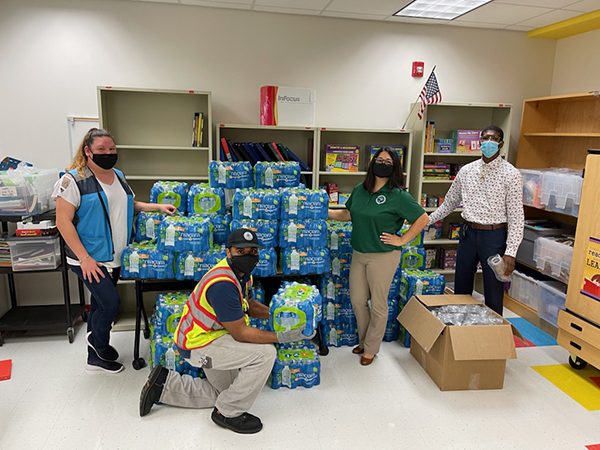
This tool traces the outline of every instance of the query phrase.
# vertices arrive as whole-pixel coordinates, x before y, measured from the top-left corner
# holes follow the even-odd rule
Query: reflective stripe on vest
[[[230,282],[235,284],[239,292],[241,305],[244,312],[244,318],[247,326],[249,322],[247,315],[248,304],[242,293],[242,287],[238,279],[225,258],[213,267],[200,281],[188,298],[179,324],[176,331],[176,342],[178,347],[185,349],[191,349],[206,346],[214,340],[228,332],[219,321],[212,306],[206,297],[207,289],[217,282]]]

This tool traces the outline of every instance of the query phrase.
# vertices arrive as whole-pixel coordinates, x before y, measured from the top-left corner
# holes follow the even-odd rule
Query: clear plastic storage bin
[[[12,171],[0,172],[0,215],[8,215],[23,216],[40,214],[55,207],[55,202],[51,195],[53,191],[54,185],[58,179],[58,169],[50,169],[46,170],[41,170],[31,174],[24,174],[18,171]]]
[[[523,178],[523,204],[539,208],[541,207],[541,195],[542,177],[543,171],[535,169],[519,169]]]
[[[581,172],[564,169],[553,169],[543,172],[542,176],[541,193],[541,203],[546,209],[571,215],[578,216],[583,180]]]
[[[8,240],[13,271],[24,271],[47,270],[57,268],[60,263],[60,244],[59,235],[52,237],[33,237],[29,238],[19,237],[11,237]]]
[[[567,241],[572,243],[572,238],[554,237],[540,237],[535,240],[534,247],[534,260],[538,269],[546,274],[564,282],[568,282],[573,252],[573,247],[560,241]]]
[[[523,304],[528,306],[537,312],[540,294],[539,281],[518,271],[514,271],[513,274],[510,288],[508,292],[509,296]]]
[[[555,326],[557,326],[558,316],[560,310],[565,310],[566,292],[567,286],[564,284],[557,281],[539,281],[540,297],[538,308],[538,316],[542,319]]]

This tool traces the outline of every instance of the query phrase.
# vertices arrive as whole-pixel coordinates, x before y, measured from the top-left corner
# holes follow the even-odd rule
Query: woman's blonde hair
[[[87,165],[87,157],[84,150],[86,146],[91,150],[91,148],[95,138],[104,137],[109,137],[114,141],[113,137],[107,130],[96,128],[91,128],[86,134],[79,146],[76,154],[69,167],[65,168],[68,171],[76,169],[79,176],[83,178],[85,168]]]

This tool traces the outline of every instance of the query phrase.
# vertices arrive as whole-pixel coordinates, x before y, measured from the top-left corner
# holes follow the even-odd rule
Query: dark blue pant
[[[474,287],[474,279],[478,262],[480,262],[483,270],[485,304],[502,316],[503,308],[504,283],[497,280],[493,271],[487,263],[487,258],[497,253],[503,257],[506,247],[507,227],[494,230],[478,230],[464,224],[461,229],[461,236],[457,256],[457,264],[455,274],[455,294],[464,294],[471,295]]]
[[[102,351],[107,349],[109,344],[111,326],[119,311],[121,301],[116,289],[116,285],[118,281],[120,273],[120,268],[112,269],[112,277],[105,267],[100,268],[106,277],[100,279],[99,283],[92,278],[92,282],[84,280],[80,266],[70,266],[72,270],[84,283],[91,293],[91,304],[87,324],[87,332],[92,331],[92,338],[95,348]],[[96,352],[88,347],[88,357],[93,359],[97,358]]]

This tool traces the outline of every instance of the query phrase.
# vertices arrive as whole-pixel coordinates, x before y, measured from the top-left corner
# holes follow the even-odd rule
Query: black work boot
[[[213,422],[222,427],[227,428],[235,432],[243,434],[251,434],[259,432],[263,426],[261,420],[257,417],[248,413],[244,413],[236,417],[228,418],[221,414],[215,406],[211,416]]]
[[[160,399],[169,371],[165,368],[159,365],[157,365],[151,372],[141,392],[140,398],[139,409],[140,416],[143,417],[149,413],[153,405],[157,403]]]

